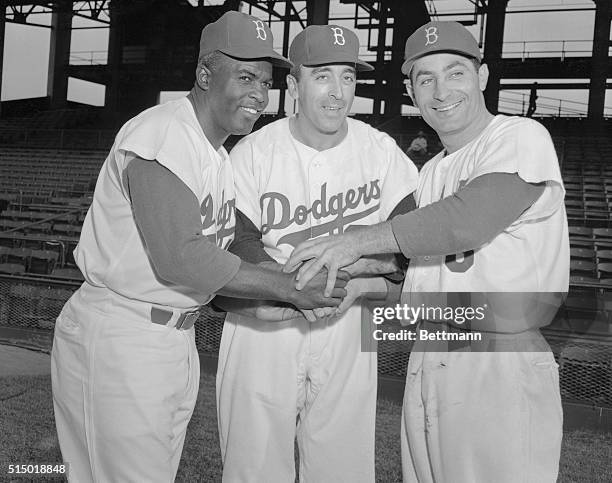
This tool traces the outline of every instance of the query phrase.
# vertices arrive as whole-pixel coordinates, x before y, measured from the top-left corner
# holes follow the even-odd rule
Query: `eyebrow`
[[[253,77],[257,77],[257,75],[252,70],[245,68],[241,68],[238,72],[238,74],[247,74],[253,76]]]
[[[313,69],[313,70],[310,75],[315,75],[322,72],[326,72],[327,73],[332,71],[332,69],[328,66],[321,66]],[[343,69],[342,74],[347,73],[356,74],[356,70],[355,68],[350,66],[346,66],[344,70]]]
[[[462,61],[460,60],[456,60],[451,63],[443,68],[444,73],[445,72],[451,70],[456,67],[459,66],[464,67],[468,66]],[[415,75],[415,79],[419,77],[421,75],[431,75],[435,74],[431,71],[425,70],[419,70]]]
[[[331,72],[331,70],[330,68],[326,66],[321,66],[323,67],[318,67],[313,69],[312,74],[313,75],[323,72]]]
[[[257,74],[251,70],[247,68],[242,68],[238,71],[238,75],[248,74],[249,75],[255,78],[259,78]],[[266,82],[272,82],[273,78],[272,76],[268,76],[262,73]]]

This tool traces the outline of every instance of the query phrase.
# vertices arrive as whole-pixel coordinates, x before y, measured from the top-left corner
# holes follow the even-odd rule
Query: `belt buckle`
[[[199,310],[184,313],[179,317],[175,326],[176,330],[187,330],[193,327],[200,314]]]

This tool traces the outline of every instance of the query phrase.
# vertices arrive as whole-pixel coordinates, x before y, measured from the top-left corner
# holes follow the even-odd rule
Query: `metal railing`
[[[579,335],[594,322],[589,319],[567,319],[566,309],[562,308],[558,315],[561,327],[573,327],[576,332],[555,330],[554,325],[544,331],[559,364],[561,393],[564,400],[593,406],[612,407],[612,350],[609,336],[599,336],[595,339]],[[54,328],[56,319],[67,300],[78,287],[79,283],[32,276],[16,276],[0,275],[0,327],[30,329],[42,334],[49,334]],[[196,345],[201,354],[217,356],[225,315],[205,307],[195,326]],[[405,347],[399,347],[391,341],[380,342],[378,349],[378,374],[404,378],[409,354]]]
[[[562,60],[568,57],[590,57],[592,54],[593,42],[590,40],[553,40],[535,41],[507,41],[503,43],[502,57],[520,58],[523,60],[530,58],[558,57]]]
[[[72,65],[107,65],[108,51],[104,50],[98,50],[96,51],[70,51],[69,64]]]
[[[113,143],[116,131],[112,130],[100,130],[50,129],[28,128],[12,129],[0,128],[0,145],[7,145],[31,147],[57,148],[64,149],[108,149]]]
[[[546,96],[538,94],[534,116],[537,117],[545,116],[550,117],[586,117],[588,113],[588,103],[584,102]],[[529,104],[530,92],[528,91],[523,92],[508,90],[500,90],[499,105],[500,111],[515,114],[525,115]],[[612,106],[604,106],[604,117],[612,117]],[[560,85],[558,89],[562,90],[564,86]],[[589,88],[585,83],[585,91]]]

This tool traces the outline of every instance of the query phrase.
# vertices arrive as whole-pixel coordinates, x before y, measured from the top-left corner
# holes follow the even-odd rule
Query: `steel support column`
[[[112,0],[109,5],[109,13],[110,21],[108,43],[107,66],[107,79],[105,93],[105,113],[112,119],[118,109],[119,103],[119,98],[121,59],[122,44],[121,40],[122,24],[119,0]]]
[[[490,71],[488,83],[485,92],[485,99],[487,107],[492,113],[498,113],[499,94],[502,75],[502,54],[504,34],[506,9],[509,0],[489,0],[487,13],[485,38],[484,47],[484,61],[488,66]]]
[[[68,70],[70,50],[72,21],[72,1],[66,0],[59,0],[56,5],[56,10],[52,13],[50,46],[48,70],[47,94],[50,98],[50,108],[60,108],[65,106],[67,102],[68,76]]]
[[[2,90],[3,62],[4,44],[5,38],[6,12],[6,0],[0,0],[0,97],[1,99]],[[1,106],[1,101],[0,104],[0,118],[2,113]]]
[[[591,73],[588,106],[588,117],[592,119],[602,119],[604,114],[604,110],[608,72],[608,55],[610,44],[610,24],[612,17],[612,0],[594,0],[596,8],[593,37],[592,68]]]
[[[292,4],[291,0],[286,0],[285,7],[285,14],[283,24],[284,27],[283,32],[283,40],[282,55],[287,58],[289,49],[289,40],[291,21],[291,14]],[[278,116],[285,116],[286,114],[285,108],[286,90],[285,86],[281,86],[279,92],[279,99]]]
[[[306,0],[307,18],[307,25],[326,25],[329,20],[329,0]]]
[[[375,84],[373,104],[373,114],[375,117],[375,124],[380,123],[381,109],[381,102],[384,95],[384,85],[385,73],[383,68],[385,61],[387,22],[388,11],[385,0],[380,1],[379,24],[377,32],[378,36],[377,45],[377,51],[376,64],[378,67],[375,73]]]
[[[394,19],[393,29],[392,50],[390,69],[385,74],[388,81],[387,95],[385,101],[385,115],[400,115],[402,106],[404,99],[405,88],[403,83],[404,79],[401,69],[404,59],[405,42],[407,38],[421,26],[430,21],[430,18],[425,1],[411,2],[408,9],[405,0],[387,0],[390,14]],[[383,66],[376,66],[380,68]]]

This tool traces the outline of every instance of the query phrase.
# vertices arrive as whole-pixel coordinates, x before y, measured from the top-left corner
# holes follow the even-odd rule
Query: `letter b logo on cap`
[[[334,37],[334,45],[338,45],[342,46],[345,45],[345,38],[343,34],[343,30],[339,27],[330,27],[333,33]]]
[[[261,40],[266,40],[267,36],[263,21],[259,20],[252,20],[255,25],[257,34],[257,38]]]
[[[439,37],[437,31],[437,27],[430,27],[426,29],[425,30],[426,42],[425,46],[431,45],[437,42]]]

